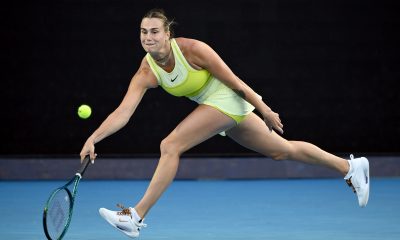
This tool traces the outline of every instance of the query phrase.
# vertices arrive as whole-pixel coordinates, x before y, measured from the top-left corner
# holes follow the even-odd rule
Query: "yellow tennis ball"
[[[78,109],[78,113],[77,111],[79,117],[83,119],[86,119],[90,117],[92,111],[90,106],[89,106],[85,104],[81,105]]]

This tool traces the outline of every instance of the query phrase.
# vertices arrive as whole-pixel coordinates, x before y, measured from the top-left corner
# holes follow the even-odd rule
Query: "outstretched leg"
[[[274,132],[269,130],[263,120],[252,112],[244,121],[237,126],[226,131],[227,135],[237,142],[245,147],[260,153],[266,156],[269,156],[276,160],[282,160],[287,159],[305,162],[305,163],[322,165],[338,171],[343,175],[350,187],[352,187],[358,198],[359,207],[366,207],[369,197],[369,163],[367,158],[363,157],[359,158],[355,158],[351,155],[351,162],[327,152],[310,143],[298,141],[289,141],[283,138]]]
[[[205,105],[200,105],[177,126],[161,143],[160,147],[161,155],[158,165],[150,183],[143,197],[134,208],[142,219],[156,202],[172,181],[176,174],[178,167],[180,155],[184,152],[215,135],[232,127],[236,124],[233,119],[229,117],[212,107]]]
[[[287,159],[305,162],[305,163],[322,165],[338,171],[344,176],[349,172],[349,165],[347,161],[325,151],[310,143],[298,141],[288,141],[273,131],[270,131],[262,119],[252,112],[244,121],[237,126],[225,132],[226,134],[241,145],[247,148],[267,156],[271,157],[275,160],[283,160]]]

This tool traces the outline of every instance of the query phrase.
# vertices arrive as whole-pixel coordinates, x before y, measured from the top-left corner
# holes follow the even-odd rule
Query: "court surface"
[[[342,179],[308,179],[228,181],[218,180],[189,181],[183,180],[175,181],[145,219],[148,227],[143,229],[139,239],[146,240],[168,239],[175,240],[198,240],[202,239],[225,240],[239,239],[308,240],[336,239],[340,240],[371,239],[396,240],[400,239],[400,178],[372,178],[370,200],[366,208],[359,208],[355,196]],[[83,179],[80,184],[72,222],[65,239],[97,239],[129,239],[106,223],[98,214],[98,207],[116,208],[118,202],[128,207],[138,200],[147,187],[148,181],[96,181]],[[65,181],[0,181],[0,239],[14,240],[19,239],[28,240],[45,239],[42,227],[42,211],[48,195],[55,188],[62,185]]]

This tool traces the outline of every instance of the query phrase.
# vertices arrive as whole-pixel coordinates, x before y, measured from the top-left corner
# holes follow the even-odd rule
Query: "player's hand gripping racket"
[[[90,161],[90,157],[86,156],[79,170],[72,179],[63,186],[58,188],[54,190],[48,199],[45,206],[43,214],[43,224],[44,230],[46,237],[50,240],[57,240],[62,239],[66,232],[68,228],[72,217],[73,207],[78,185],[85,171],[88,166]],[[72,194],[68,187],[73,186]]]

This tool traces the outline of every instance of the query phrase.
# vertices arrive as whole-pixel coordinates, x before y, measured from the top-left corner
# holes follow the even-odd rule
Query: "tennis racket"
[[[63,238],[67,231],[72,217],[74,203],[78,185],[85,171],[89,164],[90,160],[89,156],[86,156],[79,170],[72,179],[63,186],[56,189],[52,192],[46,203],[43,213],[43,226],[46,237],[50,240],[59,240]],[[68,187],[73,186],[72,193]]]

